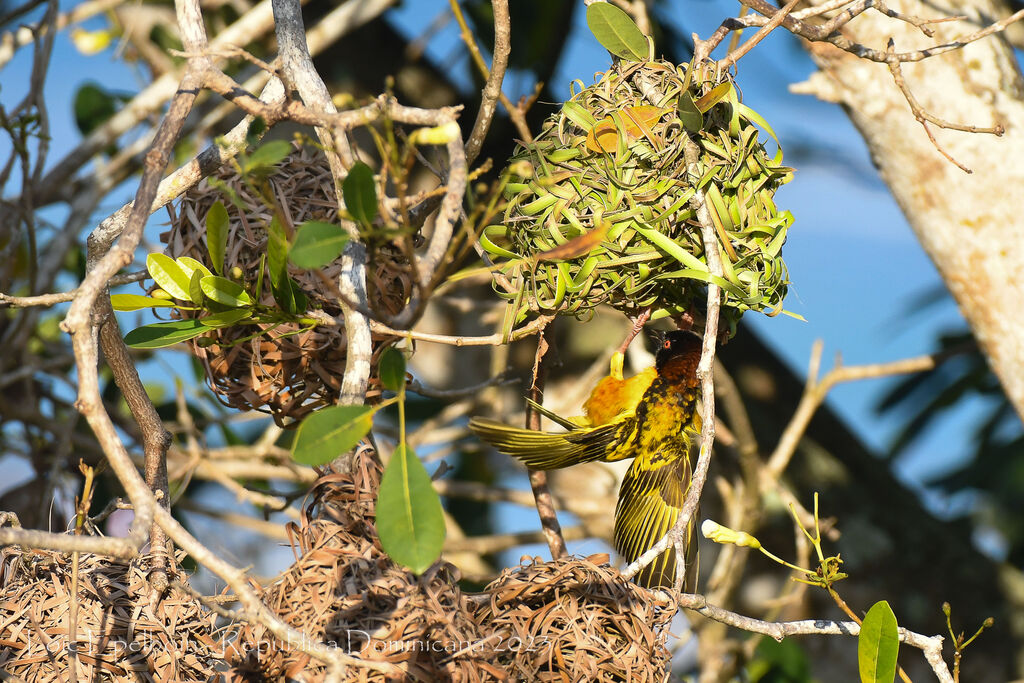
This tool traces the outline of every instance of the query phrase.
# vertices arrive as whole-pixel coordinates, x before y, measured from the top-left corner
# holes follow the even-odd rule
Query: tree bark
[[[901,67],[907,85],[926,112],[950,122],[981,127],[1004,126],[1004,136],[948,130],[927,123],[942,149],[974,172],[969,175],[941,155],[932,144],[886,65],[861,59],[825,43],[804,43],[820,70],[793,90],[841,104],[864,138],[879,172],[958,304],[1018,414],[1024,417],[1024,222],[1020,204],[1024,185],[1024,86],[1014,53],[1000,33],[958,49]],[[992,0],[964,0],[954,10],[971,19],[932,25],[936,35],[930,39],[915,27],[873,11],[867,11],[842,28],[845,37],[881,51],[891,35],[896,52],[906,52],[952,41],[1008,15],[1007,7]],[[943,16],[935,7],[913,0],[891,3],[895,10],[927,19]]]

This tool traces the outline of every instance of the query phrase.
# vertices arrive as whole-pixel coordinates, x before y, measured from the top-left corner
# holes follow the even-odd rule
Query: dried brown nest
[[[492,634],[491,647],[485,651],[489,661],[505,669],[514,681],[663,681],[669,669],[671,656],[665,644],[667,629],[675,613],[674,604],[626,580],[609,564],[607,554],[585,559],[570,558],[548,562],[535,561],[507,569],[484,590],[489,599],[478,608],[476,618],[482,629]]]
[[[419,578],[393,564],[380,547],[374,530],[375,496],[381,468],[366,457],[353,477],[333,474],[320,479],[302,526],[289,525],[298,559],[295,564],[264,591],[263,600],[285,620],[314,639],[333,644],[362,659],[396,664],[400,680],[419,681],[582,681],[661,681],[669,669],[670,655],[665,645],[666,629],[675,611],[672,604],[622,578],[608,563],[607,555],[545,563],[537,561],[507,570],[480,594],[468,598],[459,591],[455,569],[443,562]],[[308,656],[273,639],[262,626],[244,627],[229,649],[232,681],[276,681],[302,672],[310,680],[323,680],[324,667]],[[348,681],[385,680],[384,674],[354,667],[345,672]]]
[[[148,561],[143,557],[127,563],[88,554],[79,555],[76,591],[72,575],[73,562],[70,554],[8,546],[0,550],[0,670],[26,681],[204,681],[216,679],[222,654],[215,632],[214,616],[190,596],[174,588],[161,599],[150,602],[151,588],[147,581]],[[69,652],[73,605],[78,608],[73,620],[78,664],[72,663]]]
[[[269,276],[259,277],[267,251],[267,228],[276,213],[289,235],[301,223],[312,220],[338,223],[338,207],[333,179],[324,155],[315,149],[300,147],[278,164],[276,172],[266,178],[266,194],[273,199],[273,209],[260,194],[257,182],[248,182],[228,166],[185,194],[174,217],[171,230],[162,236],[168,256],[191,256],[213,270],[206,242],[206,215],[216,201],[225,204],[229,218],[225,273],[237,267],[251,294],[260,280],[263,287],[257,298],[261,304],[275,306]],[[190,341],[193,352],[204,365],[209,386],[223,403],[236,409],[268,411],[280,425],[292,424],[319,407],[336,403],[345,366],[346,342],[344,330],[338,327],[319,327],[294,335],[301,325],[291,323],[261,327],[267,332],[248,341],[239,341],[253,335],[254,326],[236,326],[213,330],[210,337]],[[401,258],[392,250],[375,251],[367,270],[367,292],[372,309],[393,316],[402,310],[411,290],[411,282]],[[340,312],[335,284],[342,269],[340,258],[316,272],[289,266],[289,274],[309,300],[309,305],[336,317]],[[375,336],[373,365],[390,338]],[[369,398],[379,395],[379,388],[371,387]]]
[[[397,680],[424,681],[478,681],[504,678],[471,647],[481,641],[480,629],[472,617],[472,606],[458,587],[454,567],[440,562],[420,578],[394,564],[382,550],[374,529],[376,492],[381,470],[370,458],[361,458],[355,476],[329,475],[320,480],[314,490],[314,503],[308,507],[302,527],[289,523],[298,560],[263,591],[262,599],[286,621],[312,638],[332,644],[362,659],[392,663],[398,667]],[[322,681],[325,671],[321,663],[275,639],[262,626],[244,626],[234,646],[229,647],[232,681],[274,681],[301,673],[306,681]],[[383,674],[353,666],[345,672],[345,681],[386,680]]]

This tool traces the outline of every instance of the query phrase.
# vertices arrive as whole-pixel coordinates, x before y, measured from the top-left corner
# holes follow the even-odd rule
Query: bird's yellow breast
[[[633,412],[654,380],[657,374],[654,368],[650,367],[628,379],[622,379],[611,375],[604,378],[597,384],[583,407],[584,412],[592,426],[607,424],[623,413]]]

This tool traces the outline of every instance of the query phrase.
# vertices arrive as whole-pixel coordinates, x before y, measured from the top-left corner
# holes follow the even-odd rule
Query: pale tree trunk
[[[864,60],[824,43],[804,43],[821,70],[793,90],[842,104],[868,145],[875,164],[920,241],[952,293],[1018,414],[1024,417],[1024,85],[1013,51],[1000,33],[955,50],[917,62],[902,64],[904,80],[925,111],[946,121],[982,127],[1004,126],[1004,136],[945,130],[928,123],[942,149],[974,172],[969,175],[942,156],[928,139],[886,65]],[[906,52],[950,41],[1009,15],[1004,5],[987,0],[965,0],[952,4],[953,11],[970,17],[970,23],[961,21],[933,25],[936,35],[928,39],[919,29],[873,11],[865,12],[843,28],[843,36],[883,52],[891,35],[896,52]],[[891,9],[925,18],[944,16],[931,5],[911,0],[889,2]]]

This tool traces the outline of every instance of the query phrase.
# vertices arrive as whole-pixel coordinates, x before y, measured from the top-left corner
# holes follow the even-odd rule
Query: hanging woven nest
[[[671,655],[665,643],[669,625],[675,613],[674,604],[626,580],[609,564],[607,554],[584,559],[570,558],[549,562],[535,560],[504,571],[499,578],[487,586],[482,597],[489,598],[478,607],[477,620],[493,636],[484,651],[489,660],[508,672],[512,680],[531,681],[664,681],[670,669]]]
[[[774,139],[774,133],[754,111],[742,104],[727,73],[718,75],[713,62],[694,69],[690,78],[685,67],[662,61],[619,62],[590,87],[576,80],[571,99],[547,121],[535,141],[521,144],[508,164],[504,224],[489,226],[484,233],[483,246],[501,261],[513,291],[494,283],[496,291],[515,305],[517,321],[532,312],[556,312],[581,317],[600,304],[608,304],[632,316],[650,307],[654,318],[692,313],[704,306],[707,282],[716,281],[723,289],[723,317],[731,329],[745,310],[780,313],[789,278],[780,252],[793,216],[777,209],[772,196],[791,176],[791,169],[783,166],[781,149],[770,155],[759,136],[759,126]],[[724,280],[710,275],[692,197],[698,189],[704,193],[724,266]]]
[[[79,555],[77,583],[73,575],[72,554],[8,546],[0,550],[0,664],[0,670],[20,680],[44,683],[72,680],[101,682],[176,681],[214,681],[223,660],[214,614],[205,609],[196,599],[174,587],[161,599],[151,602],[152,588],[147,580],[148,561],[140,557],[128,563],[84,553]],[[72,661],[68,647],[74,621],[76,661]]]
[[[274,324],[242,325],[212,330],[208,335],[189,341],[193,352],[204,366],[209,386],[224,404],[237,409],[268,411],[281,426],[293,425],[317,408],[337,402],[346,361],[346,337],[342,327],[317,327],[298,332],[303,327],[297,323]],[[288,231],[309,220],[338,223],[338,208],[333,179],[325,157],[315,149],[300,147],[277,166],[276,172],[266,177],[268,194],[274,198],[275,208],[268,207],[266,199],[234,170],[226,166],[211,180],[205,180],[183,196],[169,232],[161,236],[167,245],[165,252],[173,257],[189,256],[213,269],[206,241],[206,216],[216,201],[226,205],[229,221],[225,272],[235,272],[235,279],[251,285],[262,281],[259,303],[275,307],[270,276],[259,277],[268,248],[268,228],[276,210]],[[367,290],[371,308],[392,315],[402,310],[412,287],[404,262],[396,250],[377,250],[367,268]],[[342,270],[340,257],[317,272],[289,265],[288,273],[309,301],[309,306],[335,316],[341,313],[334,284]],[[369,400],[381,393],[375,376],[376,360],[393,338],[375,335]]]
[[[478,626],[472,618],[472,607],[458,587],[455,567],[441,562],[419,577],[393,563],[380,546],[374,526],[376,495],[382,468],[370,457],[359,457],[354,475],[331,474],[319,479],[301,527],[291,522],[288,526],[298,560],[263,591],[262,600],[284,620],[313,639],[329,643],[361,659],[389,663],[398,668],[391,680],[424,681],[450,680],[463,681],[496,680],[482,675],[490,667],[479,650],[470,647],[481,640]],[[261,626],[245,626],[231,647],[229,681],[275,681],[301,677],[307,681],[323,681],[326,667],[305,654],[278,641]],[[343,681],[386,680],[383,673],[352,666],[344,672]]]

